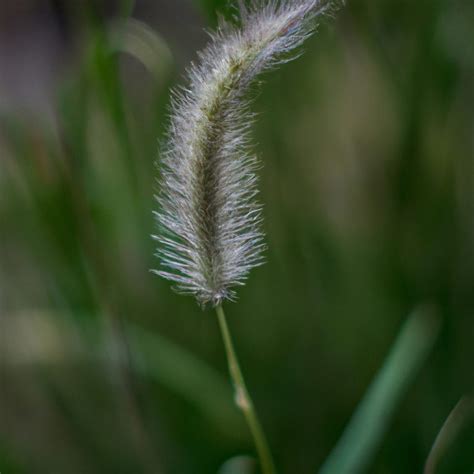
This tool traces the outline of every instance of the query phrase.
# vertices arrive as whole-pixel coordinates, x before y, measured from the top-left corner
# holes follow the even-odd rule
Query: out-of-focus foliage
[[[233,457],[220,472],[246,472],[253,467],[245,456],[253,452],[252,442],[231,398],[222,346],[213,312],[201,312],[192,299],[175,295],[166,284],[148,271],[156,266],[152,233],[158,138],[163,137],[170,86],[180,82],[181,71],[207,39],[201,31],[214,21],[215,1],[123,1],[121,12],[112,2],[94,2],[52,2],[48,8],[33,0],[16,9],[6,2],[0,6],[0,463],[1,473],[212,473]],[[268,248],[266,265],[253,272],[237,303],[226,308],[248,381],[282,473],[314,473],[330,452],[381,363],[407,314],[419,304],[434,304],[441,317],[440,334],[434,350],[404,398],[368,472],[383,473],[420,472],[439,429],[460,396],[473,391],[474,320],[474,4],[467,0],[438,0],[427,2],[358,0],[349,4],[305,46],[305,56],[268,78],[253,108],[260,114],[255,133],[256,148],[264,165],[260,173]],[[474,427],[467,425],[440,463],[439,472],[473,472]],[[35,33],[47,15],[60,32],[44,50],[35,41]],[[64,51],[48,75],[48,53]],[[131,5],[134,20],[124,16]]]

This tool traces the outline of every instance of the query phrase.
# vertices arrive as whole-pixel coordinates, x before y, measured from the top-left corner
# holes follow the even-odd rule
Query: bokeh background
[[[221,340],[213,311],[202,311],[191,298],[179,296],[149,270],[157,266],[152,238],[159,142],[166,127],[170,87],[183,83],[183,71],[207,41],[205,30],[216,23],[215,9],[232,15],[225,3],[212,0],[168,0],[105,1],[19,0],[0,3],[0,470],[1,474],[216,473],[229,458],[243,456],[219,472],[251,473],[252,441],[232,399]],[[268,248],[266,265],[253,272],[237,303],[226,307],[242,364],[282,473],[317,473],[383,361],[408,314],[421,304],[431,304],[440,316],[440,331],[436,343],[397,407],[368,473],[420,473],[435,437],[455,403],[474,388],[474,3],[470,0],[353,0],[306,43],[303,57],[266,77],[256,101],[255,147],[263,163],[260,173]],[[474,421],[460,432],[443,458],[438,472],[465,473],[474,471]]]

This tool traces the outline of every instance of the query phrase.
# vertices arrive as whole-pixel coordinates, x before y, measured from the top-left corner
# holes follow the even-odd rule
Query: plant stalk
[[[243,413],[253,438],[261,466],[262,474],[276,474],[275,466],[269,446],[256,412],[251,398],[246,386],[245,380],[241,371],[223,309],[222,305],[218,305],[216,309],[219,325],[224,344],[227,357],[230,375],[234,386],[235,394],[235,403]]]

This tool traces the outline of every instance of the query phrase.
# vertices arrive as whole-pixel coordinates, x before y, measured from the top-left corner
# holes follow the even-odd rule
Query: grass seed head
[[[315,29],[320,18],[334,9],[334,2],[319,0],[291,0],[271,1],[255,0],[248,3],[239,2],[239,25],[221,20],[209,44],[198,56],[198,61],[188,69],[188,86],[174,92],[167,144],[162,154],[160,191],[157,197],[159,209],[156,213],[159,231],[155,237],[159,245],[157,254],[161,262],[161,268],[155,273],[174,282],[177,291],[194,295],[199,303],[218,305],[225,299],[235,299],[235,287],[243,285],[251,269],[261,264],[264,245],[261,227],[261,207],[257,200],[257,161],[250,151],[248,136],[253,117],[249,109],[248,89],[260,74],[295,57],[295,51]]]

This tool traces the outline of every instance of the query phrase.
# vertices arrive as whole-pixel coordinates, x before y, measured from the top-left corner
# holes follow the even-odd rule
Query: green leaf
[[[450,413],[448,417],[443,424],[436,438],[426,461],[424,472],[426,474],[434,474],[441,459],[446,453],[468,421],[472,420],[474,416],[474,397],[470,396],[463,396]]]
[[[216,423],[216,426],[223,425],[238,430],[242,425],[239,414],[231,402],[232,398],[232,392],[230,386],[223,377],[212,368],[188,351],[167,339],[157,334],[148,332],[138,327],[129,324],[125,329],[134,354],[134,370],[144,376],[154,380],[196,405],[205,414]]]
[[[439,328],[439,319],[435,311],[430,307],[420,307],[414,313],[404,324],[385,362],[366,393],[352,417],[341,438],[321,469],[319,474],[356,474],[365,471],[376,452],[389,425],[393,415],[399,403],[430,352],[436,339]]]
[[[237,456],[230,459],[223,464],[219,470],[217,474],[254,474],[256,471],[256,464],[255,459],[248,456]]]

